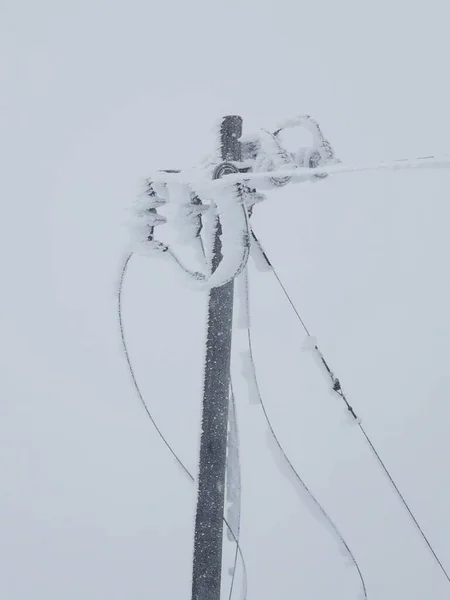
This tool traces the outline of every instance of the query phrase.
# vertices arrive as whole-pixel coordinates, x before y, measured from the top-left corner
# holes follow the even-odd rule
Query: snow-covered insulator
[[[135,201],[133,209],[136,214],[144,213],[152,209],[157,209],[165,205],[167,202],[157,197],[150,197],[142,193]]]
[[[170,219],[176,230],[177,234],[177,242],[184,244],[188,244],[197,238],[201,229],[201,223],[199,217],[202,211],[200,206],[196,200],[197,196],[187,184],[179,182],[169,182],[166,187],[172,210]]]
[[[167,203],[167,199],[157,192],[155,188],[159,188],[159,192],[163,191],[164,187],[148,178],[145,182],[141,192],[137,197],[133,205],[132,209],[135,215],[144,214],[150,210],[159,208],[163,206]]]
[[[190,204],[183,203],[178,205],[176,212],[174,216],[173,223],[177,228],[178,235],[176,240],[182,244],[191,246],[195,253],[198,261],[202,266],[202,270],[206,271],[206,261],[203,241],[201,235],[205,219],[210,207],[202,202],[200,198],[195,192],[190,191]]]
[[[165,183],[159,182],[152,179],[147,179],[145,183],[145,189],[144,187],[143,195],[154,199],[155,203],[159,204],[163,204],[167,203],[168,199],[167,187]]]
[[[295,151],[289,153],[292,157],[294,163],[300,167],[313,168],[320,166],[339,163],[340,162],[336,157],[333,149],[329,141],[325,138],[321,129],[317,121],[309,115],[301,115],[284,121],[274,133],[277,139],[280,139],[280,135],[284,130],[293,128],[302,127],[310,132],[312,139],[312,144],[308,147],[302,147]],[[319,178],[325,175],[318,175]]]
[[[207,213],[209,209],[208,205],[203,204],[199,196],[191,188],[187,188],[183,201],[174,202],[176,206],[173,216],[172,222],[177,229],[178,236],[177,239],[179,243],[186,244],[197,244],[203,226],[202,219]]]
[[[135,214],[135,218],[133,219],[131,228],[133,233],[133,237],[136,243],[144,242],[147,240],[153,240],[154,231],[157,226],[165,224],[168,220],[163,216],[158,214],[155,209],[149,209],[146,211],[140,211]]]
[[[144,216],[145,221],[148,226],[153,228],[159,225],[163,225],[167,222],[167,218],[157,213],[155,209],[150,209]]]
[[[295,169],[297,165],[293,162],[292,157],[282,146],[276,136],[268,131],[263,129],[259,132],[258,136],[253,136],[243,141],[243,153],[244,165],[247,165],[253,173],[262,172],[279,171],[285,169]],[[271,189],[270,188],[283,186],[290,182],[290,176],[268,179],[264,184],[262,181],[258,187]]]
[[[244,203],[244,204],[250,217],[252,215],[253,208],[256,204],[260,203],[266,199],[266,195],[262,193],[257,191],[256,188],[249,187],[248,185],[242,184],[241,187],[241,191]]]
[[[157,208],[161,207],[168,202],[155,191],[154,184],[151,180],[147,180],[142,191],[137,198],[132,208],[132,221],[131,226],[134,244],[139,246],[141,251],[141,246],[146,244],[149,240],[151,242],[145,252],[156,249],[160,251],[165,245],[154,241],[154,232],[155,228],[166,223],[168,219],[157,212]]]

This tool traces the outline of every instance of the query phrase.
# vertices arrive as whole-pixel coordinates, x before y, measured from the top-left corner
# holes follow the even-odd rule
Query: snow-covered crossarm
[[[323,135],[316,121],[308,115],[301,115],[285,122],[273,132],[263,129],[256,133],[242,137],[242,118],[234,116],[226,117],[219,121],[215,133],[217,147],[200,165],[182,172],[173,170],[156,172],[146,182],[145,187],[134,207],[134,225],[135,251],[142,254],[159,256],[174,262],[196,287],[204,288],[220,287],[237,276],[244,268],[248,259],[251,241],[249,219],[255,205],[266,197],[255,188],[276,188],[287,184],[302,172],[302,180],[308,169],[300,168],[322,166],[337,163],[332,147]],[[191,271],[171,247],[155,236],[155,229],[159,231],[167,224],[177,232],[177,243],[188,245],[195,251],[199,268]],[[284,129],[303,127],[312,134],[312,144],[307,147],[296,148],[295,152],[290,152],[284,147],[282,139]],[[311,175],[316,178],[323,178],[323,173]],[[230,126],[235,128],[233,134],[228,130]]]
[[[450,157],[438,157],[432,156],[381,162],[375,164],[351,165],[342,164],[315,119],[308,115],[300,115],[285,121],[273,132],[263,129],[255,133],[231,140],[231,146],[238,144],[239,152],[233,155],[241,160],[230,160],[230,155],[221,153],[217,148],[199,165],[182,171],[156,171],[151,175],[134,209],[136,249],[138,253],[160,256],[172,260],[196,287],[207,289],[221,286],[233,279],[244,269],[248,259],[251,243],[249,220],[255,205],[265,199],[264,190],[273,190],[291,183],[315,182],[341,174],[422,169],[450,169]],[[190,246],[196,256],[198,268],[194,270],[187,268],[175,251],[155,237],[155,230],[162,231],[166,223],[177,232],[177,243]],[[307,130],[312,140],[310,145],[287,150],[284,130],[300,127]],[[216,233],[219,227],[221,243],[217,244]],[[215,133],[218,141],[221,135],[219,127]],[[213,267],[213,257],[220,261]]]
[[[360,165],[345,165],[341,163],[313,168],[299,167],[292,169],[285,169],[274,171],[237,173],[228,175],[224,179],[207,182],[213,190],[233,183],[241,182],[258,188],[260,184],[266,184],[272,179],[289,177],[291,183],[300,183],[314,180],[320,177],[342,174],[361,172],[380,171],[394,171],[418,169],[450,169],[450,157],[427,157],[412,159],[404,159],[382,162],[376,164]],[[198,172],[191,175],[187,172],[179,173],[156,172],[153,176],[154,180],[158,182],[167,183],[174,180],[185,183],[189,183],[194,189],[205,184],[205,180],[200,177]]]

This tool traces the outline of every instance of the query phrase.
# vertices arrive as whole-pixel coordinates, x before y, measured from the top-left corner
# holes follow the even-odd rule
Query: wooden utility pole
[[[234,281],[232,280],[223,286],[210,289],[209,298],[203,400],[197,506],[195,525],[192,592],[192,600],[220,600],[222,561],[223,528],[227,445],[232,329]],[[241,161],[241,149],[242,119],[238,116],[227,116],[222,119],[220,130],[221,158],[225,162],[216,169],[216,178],[238,170],[226,161]],[[218,219],[214,243],[212,262],[212,272],[216,270],[222,258],[221,251],[221,225]]]

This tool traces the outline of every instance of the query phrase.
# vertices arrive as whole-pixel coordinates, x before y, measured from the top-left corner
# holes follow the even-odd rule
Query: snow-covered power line
[[[285,185],[289,183],[301,183],[311,181],[328,176],[354,173],[384,171],[397,171],[419,169],[450,169],[450,157],[437,157],[431,156],[406,159],[399,159],[391,161],[383,161],[373,164],[352,165],[334,164],[327,166],[303,167],[276,170],[272,171],[238,173],[229,175],[226,181],[215,181],[210,184],[213,188],[225,187],[231,182],[249,184],[261,189],[273,185],[272,180],[279,180],[286,179]],[[156,172],[153,176],[156,182],[166,182],[170,180],[187,183],[188,179],[185,174]],[[190,182],[194,185],[201,185],[201,180],[194,177]]]
[[[258,382],[255,360],[254,361],[250,311],[250,297],[248,269],[246,268],[239,278],[240,280],[238,284],[241,286],[241,297],[244,304],[244,327],[246,331],[249,357],[249,376],[253,379],[254,387],[257,396],[257,400],[260,405],[272,439],[275,444],[276,450],[280,453],[280,457],[287,467],[289,477],[296,487],[300,487],[300,492],[307,497],[314,513],[318,516],[318,520],[323,523],[343,551],[343,556],[347,555],[355,568],[361,584],[362,591],[362,595],[365,600],[368,598],[366,584],[358,562],[340,530],[336,524],[308,486],[288,456],[282,445],[269,416]]]

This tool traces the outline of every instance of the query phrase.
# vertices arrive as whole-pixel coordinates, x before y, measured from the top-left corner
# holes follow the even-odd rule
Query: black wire
[[[421,527],[409,506],[390,473],[365,430],[360,422],[358,426],[366,439],[377,459],[390,481],[395,490],[409,514],[422,537],[431,552],[446,578],[450,582],[450,578],[446,570]]]
[[[162,433],[154,419],[144,399],[137,381],[131,361],[125,336],[122,314],[122,297],[124,280],[128,267],[130,261],[133,255],[133,252],[126,257],[122,270],[119,284],[118,303],[118,319],[119,323],[122,346],[134,387],[145,411],[148,417],[151,421],[160,438],[163,442],[185,474],[187,475],[192,482],[194,482],[194,477],[180,459],[175,452]]]
[[[433,556],[447,580],[450,584],[450,576],[440,560],[406,500],[396,484],[395,481],[365,430],[359,421],[358,426],[377,460],[387,476],[404,507],[410,516],[417,529]],[[271,270],[276,278],[308,337],[311,337],[309,331],[300,315],[275,269],[268,257],[255,233],[252,230],[252,237],[258,245]],[[339,380],[333,375],[317,345],[315,347],[324,363],[324,364],[330,375],[333,384],[337,381],[339,384],[339,390],[334,389],[347,405],[347,408],[351,413],[355,420],[359,420],[349,403],[340,386]]]
[[[138,397],[147,415],[160,438],[175,460],[184,473],[190,479],[191,483],[195,483],[195,478],[179,457],[159,428],[144,399],[135,375],[127,345],[123,323],[122,308],[122,297],[125,278],[130,261],[134,254],[130,253],[125,259],[122,269],[119,284],[117,299],[117,311],[121,340],[123,350],[134,387]],[[247,569],[239,538],[233,531],[226,518],[223,518],[224,523],[233,538],[236,545],[236,558],[238,552],[241,560],[243,570],[244,600],[246,599],[247,591]],[[236,568],[234,568],[231,584],[230,599],[231,600],[231,594],[234,584]]]
[[[277,280],[279,284],[290,304],[297,317],[301,323],[304,329],[308,336],[310,336],[309,330],[303,320],[295,305],[291,299],[284,285],[278,275],[275,269],[269,259],[258,238],[252,228],[251,234],[258,247],[262,254],[267,264],[270,268]]]
[[[248,348],[252,370],[252,375],[259,402],[260,402],[264,416],[272,436],[276,444],[281,452],[286,463],[296,479],[313,502],[335,533],[347,551],[350,558],[358,573],[363,591],[364,597],[367,600],[368,596],[365,581],[362,572],[354,555],[337,526],[321,504],[306,484],[292,463],[285,451],[276,433],[268,414],[259,386],[256,373],[256,365],[254,360],[250,321],[250,306],[249,295],[248,270],[244,270],[245,286],[245,292],[247,331]]]

